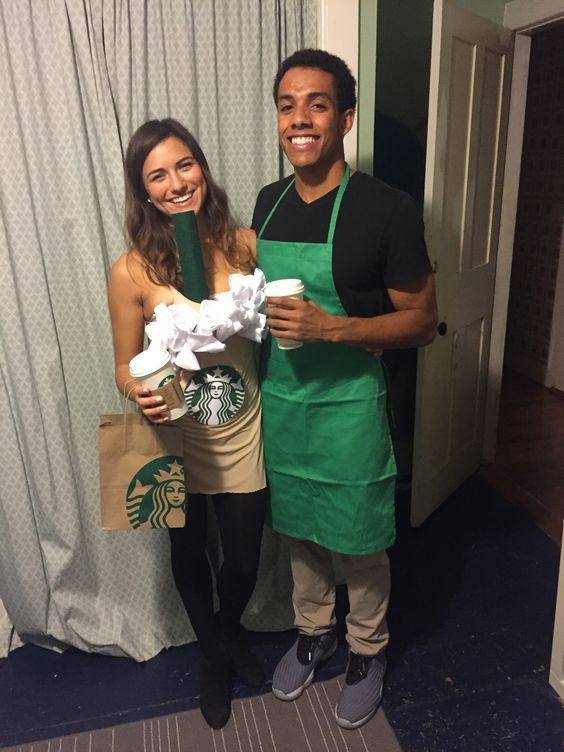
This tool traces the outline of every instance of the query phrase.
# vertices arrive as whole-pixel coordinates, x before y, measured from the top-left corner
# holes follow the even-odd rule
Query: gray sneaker
[[[335,709],[335,717],[339,726],[348,729],[355,729],[367,722],[375,713],[381,701],[384,675],[386,668],[386,658],[383,652],[373,656],[361,656],[350,650],[345,682]]]
[[[272,685],[273,694],[280,700],[291,701],[299,697],[306,688],[312,683],[316,666],[321,661],[328,659],[335,651],[337,647],[337,637],[334,631],[317,636],[311,636],[300,634],[294,644],[278,663],[273,676]]]

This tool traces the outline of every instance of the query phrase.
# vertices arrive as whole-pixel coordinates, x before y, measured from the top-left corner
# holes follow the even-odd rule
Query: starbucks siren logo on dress
[[[198,422],[207,425],[221,425],[232,420],[242,407],[245,394],[245,388],[242,378],[239,373],[229,366],[222,365],[202,369],[194,374],[184,391],[189,414]]]

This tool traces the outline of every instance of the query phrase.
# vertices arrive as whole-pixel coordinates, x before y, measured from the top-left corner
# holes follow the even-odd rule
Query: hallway
[[[481,475],[508,500],[521,508],[558,544],[562,539],[562,521],[564,517],[564,394],[551,390],[512,370],[505,369],[503,377],[498,432],[496,458],[494,462],[482,468]]]

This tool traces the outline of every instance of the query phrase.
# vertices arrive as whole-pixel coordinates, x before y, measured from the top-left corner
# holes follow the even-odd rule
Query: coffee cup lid
[[[150,348],[135,356],[129,363],[129,369],[132,376],[138,378],[157,371],[169,363],[171,359],[167,351],[155,348]]]
[[[274,280],[266,284],[265,289],[265,294],[268,296],[279,296],[290,295],[304,292],[304,286],[301,280],[296,278],[288,278],[286,279]]]

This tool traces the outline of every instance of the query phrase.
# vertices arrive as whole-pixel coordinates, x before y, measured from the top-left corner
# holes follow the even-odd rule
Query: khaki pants
[[[386,620],[390,588],[390,573],[388,556],[385,551],[367,555],[347,555],[334,553],[312,542],[289,538],[291,563],[294,584],[293,593],[293,602],[296,626],[300,632],[311,636],[326,633],[334,628],[336,621],[334,610],[335,602],[335,574],[333,564],[333,556],[342,568],[348,590],[350,611],[346,618],[347,628],[347,641],[354,652],[363,655],[373,655],[380,652],[388,643],[389,635]]]

